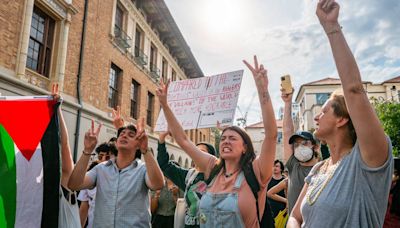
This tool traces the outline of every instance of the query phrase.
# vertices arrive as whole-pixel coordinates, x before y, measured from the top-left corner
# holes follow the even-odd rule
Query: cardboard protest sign
[[[238,71],[221,74],[209,77],[205,77],[172,82],[169,86],[168,93],[168,103],[180,123],[185,130],[190,129],[207,128],[216,126],[218,120],[223,125],[232,125],[239,95],[242,78],[243,74],[243,70]],[[163,131],[167,130],[167,123],[165,119],[163,111],[161,110],[156,124],[155,131]]]

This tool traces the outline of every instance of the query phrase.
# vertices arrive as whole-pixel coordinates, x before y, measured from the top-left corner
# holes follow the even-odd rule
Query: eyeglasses
[[[302,140],[299,142],[294,142],[293,145],[295,147],[297,147],[301,145],[305,146],[309,146],[313,144],[312,143],[310,140]]]

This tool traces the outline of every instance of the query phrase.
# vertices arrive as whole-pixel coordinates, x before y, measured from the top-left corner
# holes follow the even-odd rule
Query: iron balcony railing
[[[134,54],[135,56],[135,60],[138,64],[142,65],[142,66],[147,64],[148,62],[148,58],[146,54],[144,54],[143,50],[142,50],[137,46],[135,46]]]
[[[131,47],[131,43],[132,41],[131,37],[130,37],[120,28],[116,25],[114,27],[114,34],[116,43],[122,48],[126,49]]]
[[[150,63],[150,76],[158,82],[160,78],[160,69],[157,68],[155,64]]]

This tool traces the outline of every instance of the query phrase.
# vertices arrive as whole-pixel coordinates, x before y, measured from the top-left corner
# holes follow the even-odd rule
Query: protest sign
[[[215,127],[218,121],[223,125],[232,125],[238,99],[243,74],[243,70],[239,71],[231,72],[208,77],[204,77],[179,81],[175,81],[170,83],[168,91],[168,103],[179,122],[180,122],[184,130],[191,129]],[[163,131],[167,130],[167,123],[165,119],[163,111],[161,110],[156,124],[155,131]]]

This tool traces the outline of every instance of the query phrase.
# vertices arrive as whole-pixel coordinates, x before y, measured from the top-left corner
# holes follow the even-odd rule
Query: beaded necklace
[[[343,158],[343,157],[338,161],[328,170],[328,165],[331,160],[331,158],[327,159],[324,163],[320,168],[315,177],[314,181],[310,184],[309,189],[306,194],[306,198],[307,202],[310,206],[314,204],[326,186],[332,178],[337,168],[340,164]],[[316,188],[322,184],[322,186],[318,189]],[[323,177],[323,176],[326,176],[325,181]]]
[[[225,170],[224,175],[227,179],[228,178],[232,176],[234,175],[232,174],[235,174],[238,170],[239,172],[239,168],[235,170],[235,171],[230,173],[226,173],[225,167],[224,169]]]

